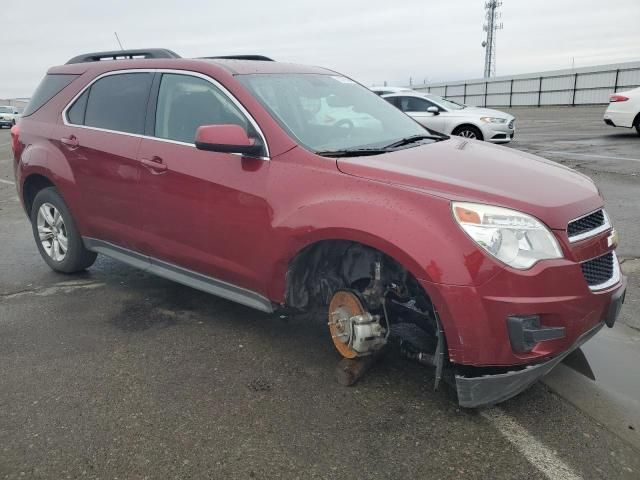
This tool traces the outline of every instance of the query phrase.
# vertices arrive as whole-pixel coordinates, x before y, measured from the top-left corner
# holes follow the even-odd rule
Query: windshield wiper
[[[406,145],[417,142],[421,140],[427,139],[431,139],[436,141],[445,140],[446,136],[431,135],[417,134],[419,135],[414,135],[403,138],[388,145],[383,148],[390,149]]]
[[[356,148],[352,149],[348,149],[328,151],[322,151],[316,152],[318,155],[328,157],[346,157],[369,156],[382,154],[390,152],[387,148]]]

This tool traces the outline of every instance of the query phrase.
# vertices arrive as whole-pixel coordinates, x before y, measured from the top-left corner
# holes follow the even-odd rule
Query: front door
[[[426,99],[412,96],[404,96],[402,97],[394,97],[397,99],[399,108],[420,123],[430,129],[443,134],[445,130],[445,120],[442,115],[443,111],[436,105]],[[430,107],[437,107],[440,111],[438,114],[426,111]]]
[[[143,252],[151,257],[255,291],[264,290],[258,270],[265,266],[261,254],[261,242],[269,232],[271,223],[271,210],[265,199],[270,160],[244,157],[235,154],[204,151],[195,148],[194,141],[197,128],[203,125],[226,124],[238,124],[254,136],[259,134],[242,110],[221,88],[205,78],[189,74],[163,73],[160,81],[153,125],[146,135],[155,137],[142,139],[139,155],[142,168],[139,186],[143,211],[141,227],[144,233]]]

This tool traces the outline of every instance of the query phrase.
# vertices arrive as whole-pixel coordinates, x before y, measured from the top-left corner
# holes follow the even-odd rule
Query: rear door
[[[64,121],[59,127],[54,138],[70,164],[76,185],[82,195],[82,211],[84,231],[83,235],[110,242],[123,247],[135,250],[139,248],[140,224],[140,196],[137,188],[140,172],[137,156],[145,123],[146,110],[154,74],[150,72],[123,72],[110,73],[98,79],[78,97],[63,114]]]
[[[271,209],[266,200],[267,179],[270,163],[269,159],[247,158],[235,154],[196,150],[194,143],[197,128],[203,125],[238,124],[252,136],[264,138],[241,105],[218,84],[197,74],[167,72],[162,75],[152,97],[157,97],[157,108],[150,109],[147,136],[142,142],[139,154],[142,169],[139,185],[143,213],[140,224],[144,237],[143,252],[153,258],[255,291],[264,290],[264,283],[257,271],[264,268],[261,245],[271,230]]]

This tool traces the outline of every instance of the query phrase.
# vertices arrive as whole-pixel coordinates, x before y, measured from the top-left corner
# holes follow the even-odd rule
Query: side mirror
[[[241,126],[234,124],[225,124],[221,125],[210,125],[200,126],[196,132],[195,145],[197,149],[201,150],[225,153],[236,153],[251,156],[264,156],[265,152],[264,147],[260,141],[249,137],[247,133]]]
[[[427,112],[431,113],[435,115],[439,115],[440,111],[438,107],[436,106],[431,106],[427,108]]]

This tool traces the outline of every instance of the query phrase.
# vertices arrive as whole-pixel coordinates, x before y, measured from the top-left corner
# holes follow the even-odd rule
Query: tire
[[[635,127],[638,134],[639,136],[640,134],[640,114],[639,114],[636,119]]]
[[[63,273],[73,273],[85,270],[95,262],[97,254],[86,249],[70,212],[62,197],[54,187],[48,187],[38,192],[33,202],[31,213],[32,230],[39,252],[49,267],[55,271]],[[66,241],[66,250],[63,248]]]
[[[462,125],[453,130],[453,135],[454,135],[472,139],[483,140],[483,136],[481,131],[476,127],[472,125]]]

